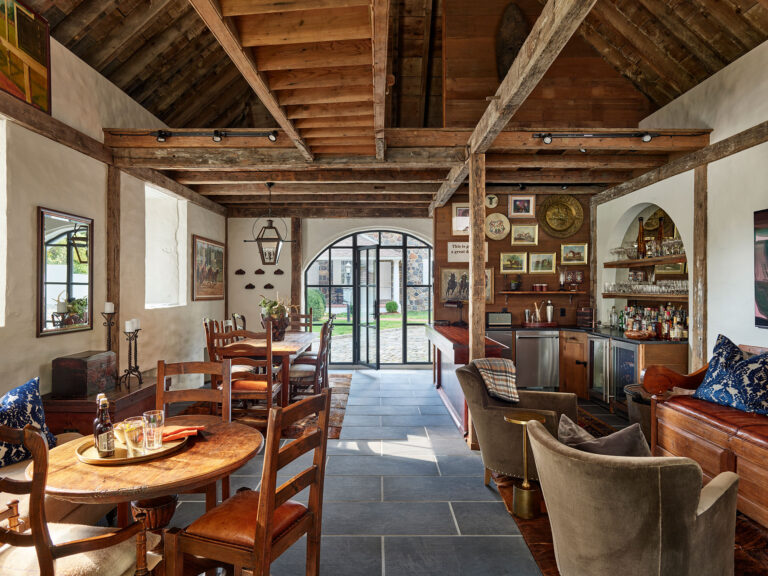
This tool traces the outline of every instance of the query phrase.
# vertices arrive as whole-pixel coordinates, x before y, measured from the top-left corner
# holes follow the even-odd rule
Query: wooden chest
[[[52,365],[52,396],[59,398],[84,398],[101,392],[105,392],[115,389],[117,375],[116,356],[113,351],[87,351],[54,359]]]

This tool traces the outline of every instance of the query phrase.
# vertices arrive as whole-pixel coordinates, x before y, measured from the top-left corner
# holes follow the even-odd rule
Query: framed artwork
[[[470,212],[469,203],[452,203],[452,235],[467,236],[469,235],[469,228]]]
[[[469,242],[447,242],[447,261],[450,263],[468,263],[470,258],[470,246]],[[484,259],[486,263],[488,260],[488,242],[484,242]]]
[[[511,245],[538,245],[538,224],[531,225],[511,225]]]
[[[535,217],[535,195],[510,195],[509,198],[508,214],[509,218],[530,218]]]
[[[469,301],[469,270],[466,268],[442,268],[440,271],[439,302],[456,301]],[[488,267],[485,271],[486,303],[493,303],[494,290],[493,287],[493,269]]]
[[[510,233],[510,223],[506,216],[500,213],[492,213],[487,216],[485,222],[485,230],[486,236],[493,240],[502,240]]]
[[[51,113],[50,52],[50,38],[48,21],[18,0],[5,0],[0,10],[0,89],[33,106],[47,113]]]
[[[581,243],[579,244],[561,244],[561,265],[584,265],[588,264],[588,243]]]
[[[487,194],[485,197],[485,207],[492,209],[497,207],[499,203],[499,197],[495,194]]]
[[[225,293],[225,245],[221,243],[193,234],[193,271],[192,300],[223,300]]]
[[[500,253],[500,270],[502,274],[527,273],[527,253],[524,252],[520,253]]]
[[[686,263],[675,263],[673,264],[664,264],[655,266],[655,275],[682,275],[686,274]]]
[[[754,212],[754,232],[755,284],[755,326],[762,328],[768,328],[768,209]]]
[[[556,271],[556,253],[529,253],[529,273],[534,274],[554,274]]]

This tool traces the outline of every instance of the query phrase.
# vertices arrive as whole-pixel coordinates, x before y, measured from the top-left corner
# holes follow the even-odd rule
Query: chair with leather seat
[[[307,539],[306,576],[319,576],[323,490],[330,405],[330,391],[326,390],[321,394],[305,399],[286,408],[273,407],[269,414],[260,491],[242,490],[213,510],[206,513],[183,530],[174,528],[165,531],[166,576],[182,576],[187,560],[202,557],[227,568],[227,572],[240,576],[244,569],[252,570],[253,576],[269,576],[271,563],[306,533]],[[277,472],[310,450],[314,452],[312,464],[281,485],[277,486]],[[307,427],[302,436],[281,446],[282,430],[314,414],[317,418],[317,428]],[[305,489],[310,489],[307,506],[289,499]]]
[[[313,332],[313,309],[309,308],[307,313],[303,314],[293,307],[289,313],[289,325],[286,330],[294,332],[301,331]]]
[[[325,322],[321,329],[318,357],[311,359],[296,358],[289,371],[292,398],[303,395],[320,393],[320,391],[329,386],[328,379],[328,351],[330,328],[330,322]]]
[[[12,501],[0,514],[0,521],[7,521],[7,527],[0,525],[0,543],[4,544],[0,550],[0,574],[23,574],[48,576],[113,576],[146,575],[161,559],[153,554],[149,566],[147,560],[147,537],[143,514],[138,515],[137,520],[124,528],[118,529],[72,524],[48,524],[43,502],[48,470],[48,448],[46,439],[40,430],[30,425],[20,430],[0,425],[0,441],[15,445],[22,445],[32,453],[33,480],[18,480],[0,476],[0,491],[17,495],[29,495],[29,518],[25,521],[20,519],[18,513],[18,501]],[[156,545],[160,539],[153,536],[150,545]]]
[[[327,383],[328,381],[328,367],[330,362],[331,354],[332,334],[335,321],[337,315],[331,314],[327,322],[328,326],[325,337],[327,341],[326,344],[326,350],[327,358],[325,364],[325,371],[324,378]],[[316,365],[318,361],[318,357],[319,351],[308,350],[303,352],[295,359],[294,364],[300,364]]]

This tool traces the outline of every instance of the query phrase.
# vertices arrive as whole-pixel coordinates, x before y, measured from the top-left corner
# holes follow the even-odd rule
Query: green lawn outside
[[[403,318],[401,313],[385,313],[380,315],[380,329],[390,329],[402,327]],[[409,323],[427,323],[429,316],[427,311],[420,311],[418,312],[408,312],[408,319]],[[337,314],[337,323],[334,327],[333,334],[337,336],[341,335],[352,334],[353,330],[353,325],[340,325],[341,320]],[[322,324],[329,318],[325,314],[320,320],[313,323],[313,332],[320,332]]]

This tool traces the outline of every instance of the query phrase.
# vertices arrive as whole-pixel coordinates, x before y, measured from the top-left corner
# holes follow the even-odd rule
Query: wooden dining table
[[[194,438],[190,438],[181,450],[140,463],[110,466],[87,464],[78,460],[75,451],[80,444],[93,438],[76,439],[49,450],[48,475],[45,490],[46,494],[71,502],[85,504],[118,504],[118,523],[125,526],[130,520],[130,505],[132,501],[146,502],[155,499],[158,508],[163,498],[171,497],[167,520],[172,516],[177,494],[205,487],[214,487],[206,491],[206,510],[216,506],[216,483],[241,467],[261,451],[265,440],[258,430],[236,422],[223,422],[220,416],[198,415],[187,415],[166,418],[166,426],[205,426],[204,431]],[[32,464],[25,470],[28,477],[32,477]],[[150,528],[157,529],[163,526],[150,523]]]
[[[286,331],[284,339],[279,341],[272,340],[272,355],[281,359],[281,406],[288,406],[290,402],[290,371],[291,359],[308,350],[317,339],[315,334],[311,332],[292,332]],[[266,338],[248,338],[226,345],[219,349],[223,358],[230,358],[242,355],[242,347],[247,345],[251,350],[250,356],[263,358],[266,354]],[[236,354],[227,354],[227,349],[236,345],[240,351]]]

